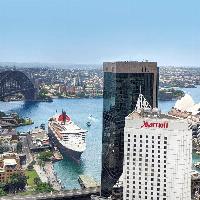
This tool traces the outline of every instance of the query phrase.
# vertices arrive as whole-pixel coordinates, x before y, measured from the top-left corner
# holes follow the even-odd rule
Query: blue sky
[[[127,60],[141,60],[146,59],[158,62],[159,65],[171,65],[200,66],[200,0],[112,0],[0,0],[0,62],[38,62],[61,63],[87,63],[100,64],[104,61]]]

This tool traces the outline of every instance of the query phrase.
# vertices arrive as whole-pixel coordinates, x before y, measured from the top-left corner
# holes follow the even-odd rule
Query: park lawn
[[[38,174],[37,173],[34,169],[30,170],[26,170],[25,172],[25,175],[28,177],[27,182],[29,186],[33,188],[35,186],[34,179],[34,178],[38,177],[39,178]]]

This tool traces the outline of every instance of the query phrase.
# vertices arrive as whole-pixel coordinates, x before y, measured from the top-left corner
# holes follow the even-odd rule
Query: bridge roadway
[[[100,186],[93,188],[82,189],[66,190],[65,190],[57,192],[41,193],[37,194],[23,195],[17,195],[19,194],[13,195],[8,195],[4,197],[1,197],[0,200],[58,200],[62,199],[79,200],[90,200],[90,196],[93,195],[99,195],[100,191]]]

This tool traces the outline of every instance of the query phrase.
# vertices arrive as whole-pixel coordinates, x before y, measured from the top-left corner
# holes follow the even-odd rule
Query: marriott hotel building
[[[191,175],[190,175],[192,163],[192,134],[190,129],[189,131],[187,121],[179,119],[159,113],[157,109],[152,110],[141,110],[141,112],[133,112],[125,119],[124,142],[124,167],[123,196],[123,200],[146,200],[191,200]]]

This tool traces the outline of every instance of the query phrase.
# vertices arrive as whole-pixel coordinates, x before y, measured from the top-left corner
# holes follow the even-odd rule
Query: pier
[[[80,175],[78,179],[79,182],[82,189],[87,188],[91,188],[98,187],[99,186],[95,180],[91,177],[86,175]]]

